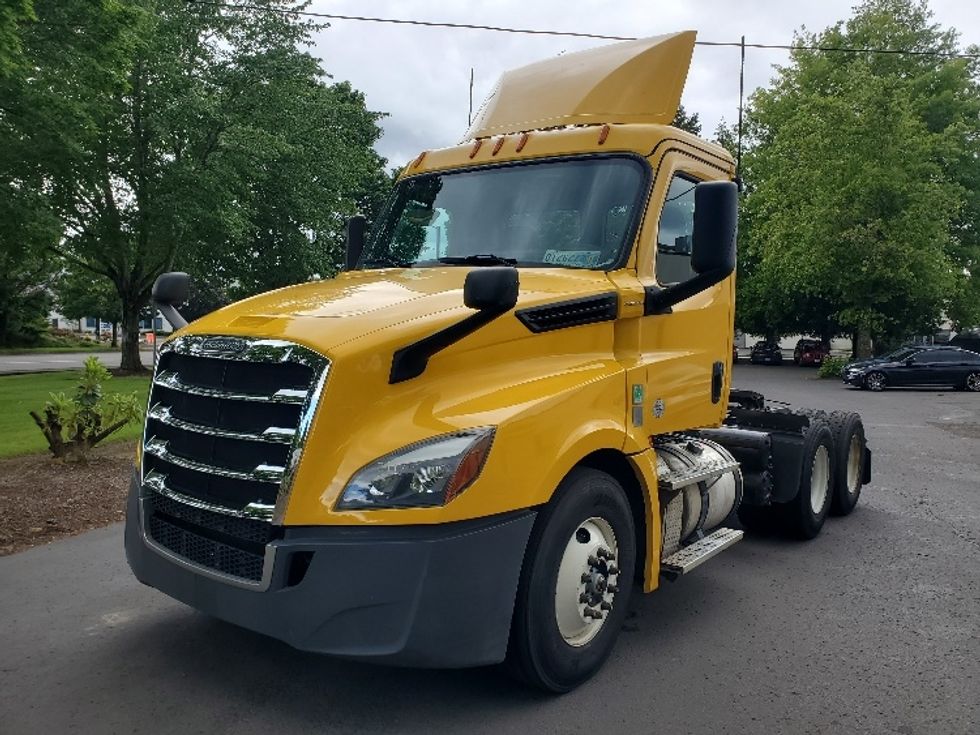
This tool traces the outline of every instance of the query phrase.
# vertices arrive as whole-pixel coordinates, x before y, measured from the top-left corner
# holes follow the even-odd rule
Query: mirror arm
[[[644,315],[664,314],[671,313],[671,307],[721,282],[733,272],[735,268],[721,268],[698,274],[686,281],[665,287],[649,286],[645,288]]]
[[[154,305],[167,320],[175,330],[185,327],[188,323],[177,310],[173,304],[154,301]]]

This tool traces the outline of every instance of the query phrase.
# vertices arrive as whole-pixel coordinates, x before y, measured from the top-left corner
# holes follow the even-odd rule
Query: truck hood
[[[429,322],[453,320],[474,312],[463,305],[463,284],[470,267],[440,267],[354,271],[343,273],[332,279],[293,286],[252,297],[209,314],[194,322],[180,333],[230,334],[290,339],[321,350],[328,350],[377,331],[408,322],[419,322],[419,332],[431,329]],[[613,286],[604,273],[585,269],[520,269],[520,294],[517,308],[609,291]]]

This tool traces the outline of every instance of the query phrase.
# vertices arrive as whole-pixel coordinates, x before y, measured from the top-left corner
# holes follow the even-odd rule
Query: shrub
[[[818,372],[819,377],[824,378],[838,378],[842,377],[843,367],[849,362],[848,358],[831,356],[826,358],[821,365]]]
[[[89,450],[114,432],[142,416],[142,408],[136,393],[103,395],[102,384],[112,376],[94,355],[86,359],[80,380],[73,396],[69,397],[62,393],[52,393],[43,410],[43,417],[33,410],[30,414],[43,433],[54,457],[63,458],[72,455],[84,461]]]

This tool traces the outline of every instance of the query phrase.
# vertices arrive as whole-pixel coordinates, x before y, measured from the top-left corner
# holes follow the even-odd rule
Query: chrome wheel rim
[[[859,436],[855,434],[851,439],[848,452],[846,477],[847,481],[847,492],[853,496],[858,492],[860,485],[860,470],[862,450],[861,443]]]
[[[818,515],[823,511],[829,492],[830,470],[830,462],[828,450],[824,445],[820,445],[815,452],[811,468],[811,490],[810,503],[814,515]]]
[[[866,380],[868,387],[872,390],[877,391],[883,389],[885,381],[884,376],[879,373],[871,373]]]
[[[968,390],[973,391],[980,391],[980,373],[972,373],[967,377],[966,384]]]
[[[565,642],[574,647],[585,646],[598,634],[612,609],[619,579],[616,536],[611,526],[604,518],[592,517],[579,524],[566,545],[559,569],[555,593],[555,612],[557,625]]]

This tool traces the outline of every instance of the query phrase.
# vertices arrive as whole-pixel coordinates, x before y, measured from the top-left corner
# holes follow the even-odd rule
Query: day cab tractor
[[[672,126],[695,42],[691,31],[560,56],[504,74],[459,145],[422,152],[407,166],[367,238],[361,217],[349,221],[346,269],[334,278],[291,286],[230,305],[187,325],[174,308],[186,298],[187,276],[167,273],[155,284],[154,301],[179,328],[161,347],[127,508],[126,553],[136,578],[197,609],[311,652],[416,667],[466,667],[504,662],[520,679],[548,691],[568,691],[594,675],[612,650],[636,587],[648,594],[741,540],[744,528],[772,527],[805,539],[817,536],[829,512],[848,514],[871,475],[861,418],[851,413],[772,409],[759,393],[731,390],[737,197],[734,162],[726,150]]]

